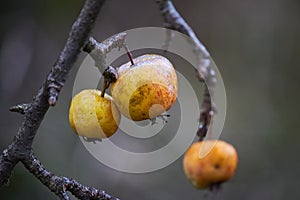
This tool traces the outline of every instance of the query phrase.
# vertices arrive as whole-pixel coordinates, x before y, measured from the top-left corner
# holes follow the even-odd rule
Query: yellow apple
[[[123,115],[132,120],[137,121],[153,118],[168,110],[174,103],[177,97],[177,78],[175,70],[171,62],[166,58],[160,55],[152,54],[145,54],[134,59],[134,65],[131,65],[131,62],[124,64],[118,68],[118,75],[119,77],[116,82],[111,84],[111,94],[119,110]]]
[[[112,135],[117,131],[120,120],[120,114],[115,105],[112,98],[107,94],[103,97],[101,97],[101,91],[93,89],[83,90],[72,98],[69,114],[69,121],[72,128],[78,135],[88,138],[98,139],[102,139],[108,137]]]

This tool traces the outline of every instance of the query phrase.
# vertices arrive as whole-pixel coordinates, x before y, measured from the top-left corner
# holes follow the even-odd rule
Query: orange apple
[[[233,146],[223,141],[217,140],[206,140],[208,141],[197,142],[191,145],[184,155],[183,164],[184,171],[187,177],[196,188],[201,189],[209,187],[215,184],[219,184],[230,179],[234,174],[237,166],[238,160],[237,152]]]

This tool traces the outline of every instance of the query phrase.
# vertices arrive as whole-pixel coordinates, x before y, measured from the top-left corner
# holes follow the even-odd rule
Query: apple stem
[[[111,66],[107,66],[102,74],[104,78],[103,89],[102,87],[101,97],[104,97],[106,89],[111,85],[109,84],[116,82],[117,78],[118,78],[118,74],[115,68]]]
[[[130,60],[132,66],[133,64],[134,66],[134,62],[132,56],[132,55],[127,45],[125,43],[124,47]]]
[[[106,89],[109,87],[110,83],[111,82],[107,81],[104,77],[104,83],[101,93],[101,97],[103,98],[105,94]]]

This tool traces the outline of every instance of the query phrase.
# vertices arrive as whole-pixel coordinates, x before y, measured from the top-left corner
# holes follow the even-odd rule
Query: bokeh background
[[[214,193],[194,189],[184,176],[182,169],[182,158],[162,170],[144,174],[127,174],[113,170],[101,164],[89,154],[68,124],[68,109],[72,94],[72,87],[76,72],[85,55],[80,56],[60,96],[57,106],[50,109],[36,136],[34,147],[37,155],[46,167],[57,174],[73,177],[82,183],[102,189],[123,199],[143,199],[147,200],[176,199],[242,199],[246,200],[259,199],[299,199],[300,195],[299,187],[300,183],[299,129],[298,116],[300,97],[299,92],[300,80],[300,2],[296,0],[247,0],[243,1],[233,0],[222,1],[216,0],[189,0],[185,1],[173,0],[177,9],[191,26],[208,49],[221,72],[226,88],[228,104],[227,117],[221,138],[233,144],[239,152],[239,164],[236,174],[232,180],[224,184],[221,191]],[[0,150],[4,149],[12,140],[22,120],[22,116],[9,112],[8,108],[14,104],[30,101],[37,91],[63,47],[73,21],[80,11],[83,1],[76,0],[12,1],[2,0],[0,8],[0,138]],[[163,22],[154,0],[110,0],[105,3],[98,18],[93,34],[99,41],[124,30],[147,26],[162,26]],[[9,183],[0,189],[0,199],[58,199],[20,164],[18,164]]]

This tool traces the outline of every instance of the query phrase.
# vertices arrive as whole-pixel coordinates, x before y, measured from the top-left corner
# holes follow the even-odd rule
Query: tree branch
[[[198,58],[198,73],[200,81],[206,83],[206,87],[204,93],[204,98],[201,107],[201,111],[199,121],[200,122],[197,134],[199,136],[199,140],[203,140],[207,133],[208,128],[210,124],[212,118],[215,112],[215,107],[211,99],[213,95],[213,91],[216,81],[215,74],[216,74],[212,66],[213,64],[211,60],[208,52],[204,46],[199,40],[192,29],[185,21],[180,15],[175,8],[171,0],[156,0],[162,15],[165,23],[165,27],[178,31],[189,36],[193,42],[194,47],[194,51]],[[166,33],[171,34],[170,32]]]
[[[87,0],[79,16],[73,25],[67,41],[65,46],[47,78],[47,88],[49,92],[49,105],[55,105],[60,89],[62,88],[66,80],[68,72],[75,62],[78,55],[88,40],[91,31],[95,21],[100,8],[104,2],[104,0]]]
[[[15,156],[12,149],[12,145],[11,145],[6,149],[4,149],[0,157],[0,187],[7,183],[9,178],[11,175],[13,169],[18,162],[18,157]]]
[[[67,191],[71,192],[73,195],[79,199],[89,199],[112,200],[118,200],[118,199],[107,194],[103,191],[90,187],[84,186],[79,183],[74,179],[65,177],[57,176],[51,172],[47,171],[31,150],[31,153],[22,160],[22,162],[28,171],[32,173],[36,177],[38,178],[41,183],[42,183],[62,199],[68,199]]]
[[[91,36],[83,49],[83,51],[89,53],[95,62],[95,66],[99,68],[100,72],[103,73],[108,66],[106,62],[106,56],[112,49],[116,48],[120,49],[121,48],[126,47],[126,33],[119,33],[111,37],[100,43],[93,38]]]
[[[9,110],[24,114],[24,120],[12,142],[2,153],[0,156],[0,187],[6,183],[10,177],[13,169],[20,160],[28,170],[32,173],[44,184],[52,191],[59,196],[60,199],[70,199],[65,191],[69,191],[78,198],[83,199],[114,199],[114,198],[97,189],[84,186],[75,181],[75,180],[63,177],[59,177],[48,171],[44,168],[34,155],[32,151],[32,143],[39,127],[50,105],[52,106],[56,104],[59,93],[65,82],[68,74],[75,62],[77,58],[87,41],[101,7],[105,0],[86,0],[86,1],[78,17],[74,23],[71,30],[65,46],[61,52],[58,59],[40,88],[37,94],[31,102],[32,103],[14,106]]]

